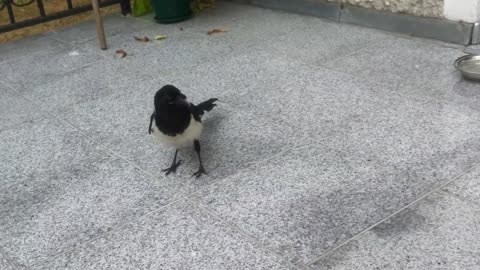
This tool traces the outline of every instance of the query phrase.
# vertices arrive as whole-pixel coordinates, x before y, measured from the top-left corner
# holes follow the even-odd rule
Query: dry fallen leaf
[[[216,34],[220,33],[224,33],[228,31],[225,31],[227,30],[221,29],[216,28],[208,31],[208,35]]]
[[[134,37],[135,40],[141,42],[149,42],[150,40],[149,38],[145,36],[145,37],[142,38],[138,37]]]
[[[126,57],[127,55],[127,53],[123,50],[119,49],[121,50],[116,50],[115,54],[117,58],[121,58],[119,59]]]
[[[156,35],[154,39],[157,40],[163,40],[167,38],[167,36],[165,35],[157,35],[157,37]]]

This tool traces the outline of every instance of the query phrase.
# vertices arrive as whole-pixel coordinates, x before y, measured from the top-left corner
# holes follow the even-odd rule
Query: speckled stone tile
[[[92,152],[85,149],[91,149],[91,143],[87,140],[81,138],[76,130],[65,125],[53,118],[43,118],[26,122],[13,129],[8,129],[0,132],[0,162],[0,170],[2,173],[0,189],[3,189],[21,182],[31,183],[42,180],[45,177],[50,177],[69,168]]]
[[[6,61],[11,60],[17,58],[24,57],[37,52],[50,49],[57,47],[61,45],[61,43],[51,38],[52,33],[45,33],[47,34],[36,35],[5,43],[1,44],[0,59],[0,63]]]
[[[2,63],[0,69],[1,81],[11,86],[18,91],[25,91],[29,88],[35,87],[35,85],[40,84],[57,79],[69,71],[84,66],[102,59],[101,56],[91,53],[80,48],[76,48],[68,46],[64,46],[51,49]]]
[[[348,73],[362,78],[366,78],[387,84],[394,84],[402,82],[408,82],[417,85],[422,85],[441,78],[445,75],[455,70],[453,66],[454,60],[463,54],[461,48],[455,46],[449,47],[444,44],[436,44],[432,42],[425,42],[417,39],[391,38],[360,50],[356,52],[339,58],[335,58],[325,63],[318,63],[321,65],[337,71]]]
[[[290,98],[285,94],[292,88],[288,88],[297,81],[290,77],[300,74],[302,75],[310,72],[311,68],[297,61],[292,61],[280,55],[272,54],[261,50],[259,51],[245,51],[239,52],[186,69],[182,77],[177,74],[167,74],[163,77],[165,81],[173,84],[180,88],[195,94],[204,99],[207,99],[212,96],[216,97],[223,103],[231,107],[237,107],[245,111],[256,112],[255,107],[264,108],[269,105],[281,107],[284,100]],[[268,107],[265,111],[261,111],[262,116],[276,115],[274,111],[268,111],[272,108]]]
[[[96,24],[95,20],[91,20],[56,30],[52,33],[52,37],[61,41],[73,44],[77,44],[89,41],[96,44],[96,49],[100,52],[96,30]],[[131,33],[142,29],[151,26],[151,23],[141,21],[131,17],[124,17],[119,14],[114,14],[112,15],[104,16],[103,20],[105,31],[107,38],[107,45],[111,47],[110,39],[115,36],[120,35],[127,35]]]
[[[103,54],[108,54],[107,57],[115,60],[120,64],[130,68],[140,70],[153,76],[161,76],[167,72],[179,74],[183,73],[184,69],[222,57],[232,51],[230,44],[222,42],[219,40],[206,35],[204,36],[183,31],[160,41],[154,40],[146,43],[135,41],[133,36],[140,36],[148,35],[151,39],[153,35],[162,34],[162,32],[156,33],[151,28],[147,31],[142,31],[125,36],[121,36],[111,42],[115,49],[122,49],[128,54],[126,57],[119,59],[115,57],[115,50],[100,52]],[[84,45],[88,48],[93,45]]]
[[[477,207],[475,208],[480,209],[480,204],[479,200],[480,196],[480,182],[478,181],[480,178],[480,168],[477,167],[470,172],[464,175],[459,179],[452,183],[446,186],[443,191],[447,192],[465,201],[470,203],[472,207]]]
[[[363,234],[358,238],[350,242],[312,264],[311,269],[462,269],[477,269],[480,264],[480,245],[478,241],[472,240],[480,238],[480,209],[477,203],[462,198],[462,192],[468,197],[470,192],[468,186],[478,182],[478,169],[474,176],[458,181],[461,187],[456,190],[456,196],[449,192],[449,186],[446,190],[434,193],[414,206],[407,209]]]
[[[457,103],[434,102],[423,98],[414,98],[403,93],[397,93],[398,86],[381,84],[321,68],[315,68],[289,61],[282,57],[270,56],[270,61],[265,61],[269,54],[251,52],[225,62],[227,67],[236,66],[249,62],[253,65],[241,73],[231,69],[237,77],[233,76],[230,71],[218,72],[221,78],[232,78],[228,84],[234,85],[233,90],[228,89],[219,94],[233,107],[268,118],[274,122],[289,126],[299,135],[308,136],[326,145],[360,158],[365,163],[374,163],[380,168],[384,166],[393,166],[406,173],[425,178],[425,188],[442,182],[461,173],[470,166],[479,161],[480,142],[476,138],[479,129],[478,120],[480,116],[477,111]],[[179,81],[181,85],[191,89],[198,88],[206,92],[219,93],[226,83],[218,83],[212,80],[214,73],[200,72],[199,77],[209,78],[204,82],[192,75],[185,81],[198,82],[197,84]],[[259,61],[250,60],[256,56]]]
[[[211,36],[235,46],[235,44],[244,46],[251,50],[267,49],[279,48],[274,45],[280,46],[283,41],[285,50],[291,49],[291,47],[287,49],[289,43],[294,46],[300,44],[294,44],[296,39],[303,39],[304,43],[307,43],[316,36],[326,35],[332,31],[340,30],[340,28],[335,28],[335,24],[327,21],[311,17],[267,9],[225,2],[217,4],[216,7],[201,13],[188,25],[183,29],[205,35],[208,30],[218,28],[224,29],[228,32],[221,34]],[[314,48],[310,47],[310,53],[314,52],[318,52],[320,47],[326,42],[322,39]],[[313,36],[301,35],[311,27],[316,28]],[[282,54],[287,51],[278,50],[274,53]],[[303,29],[300,33],[296,33],[299,29]],[[302,51],[298,47],[293,50]],[[342,36],[338,34],[333,37],[339,37]],[[374,37],[370,35],[373,41]]]
[[[356,157],[349,156],[320,145],[313,144],[288,151],[276,158],[247,169],[221,182],[215,184],[194,196],[195,202],[214,211],[218,216],[239,227],[250,235],[256,238],[268,247],[300,266],[310,261],[406,205],[425,192],[422,178],[412,177],[406,172],[390,167],[367,171],[364,163],[357,161]]]
[[[128,61],[153,52],[165,50],[164,45],[179,39],[183,40],[187,37],[193,38],[197,36],[185,31],[181,31],[179,27],[175,24],[162,24],[152,23],[141,29],[139,29],[130,33],[121,34],[109,37],[108,41],[109,49],[105,50],[99,50],[97,40],[91,40],[81,43],[82,48],[102,55],[108,59],[117,60],[117,62],[125,66]],[[128,55],[124,58],[120,59],[115,53],[119,49],[124,50]],[[135,40],[135,37],[140,38],[148,38],[147,42]],[[163,35],[167,38],[160,40],[154,39],[159,35]],[[197,38],[202,38],[199,34]]]
[[[340,125],[333,127],[329,134],[317,140],[332,147],[343,151],[349,155],[358,157],[360,161],[370,165],[366,166],[367,170],[384,166],[393,166],[396,170],[405,172],[411,177],[418,177],[423,180],[423,187],[426,191],[461,174],[473,165],[480,161],[480,141],[477,135],[480,130],[479,113],[466,107],[437,103],[424,103],[395,98],[385,103],[374,103],[364,112],[344,118]]]
[[[19,129],[1,132],[1,167],[3,184],[0,190],[0,244],[7,255],[20,267],[27,267],[50,258],[65,249],[83,242],[137,217],[154,210],[170,202],[175,194],[188,189],[177,183],[180,179],[158,181],[120,159],[111,156],[97,145],[79,135],[77,131],[55,120],[46,119],[35,124],[28,124]]]
[[[310,65],[323,65],[333,58],[332,63],[339,63],[343,57],[367,46],[375,46],[393,38],[386,33],[366,28],[324,21],[320,19],[306,16],[297,16],[290,20],[288,24],[284,26],[285,32],[283,35],[273,34],[269,34],[269,39],[250,48],[252,50],[266,50],[272,53],[284,56],[296,61],[300,60]],[[278,20],[282,20],[283,16],[279,16]]]
[[[19,94],[6,87],[6,86],[0,83],[0,132],[6,129],[13,128],[17,128],[23,124],[23,123],[44,117],[48,117],[48,113],[44,111],[40,110],[39,106],[38,106]]]
[[[239,53],[189,69],[184,76],[177,76],[166,74],[164,78],[169,82],[173,82],[183,88],[203,94],[214,95],[233,107],[267,116],[276,118],[276,121],[281,121],[294,123],[297,130],[305,126],[297,127],[301,123],[313,121],[324,116],[322,110],[332,110],[324,115],[335,117],[331,112],[338,114],[344,114],[343,110],[355,110],[353,106],[365,100],[382,100],[377,89],[380,85],[375,84],[368,80],[359,80],[352,76],[318,67],[313,67],[304,63],[290,59],[284,56],[260,50],[239,52]],[[305,108],[314,108],[306,111]]]
[[[237,232],[208,214],[197,209],[193,204],[182,204],[145,216],[87,244],[81,245],[51,260],[32,267],[32,269],[154,269],[292,269],[282,265],[283,262],[276,257],[260,249],[257,245],[250,242]]]
[[[142,72],[130,69],[118,63],[109,60],[104,60],[90,65],[73,70],[67,72],[55,79],[50,81],[45,81],[34,85],[26,94],[34,100],[38,101],[42,107],[53,112],[57,112],[63,109],[70,107],[74,104],[93,101],[110,95],[115,93],[119,96],[135,91],[145,91],[152,86],[153,77]]]
[[[231,3],[219,2],[216,6],[200,13],[192,19],[175,25],[187,31],[205,35],[209,29],[220,28],[228,32],[208,37],[229,45],[235,49],[262,50],[268,50],[278,54],[286,55],[296,59],[302,59],[309,62],[317,62],[333,56],[361,48],[367,44],[375,43],[389,36],[381,32],[357,27],[336,24],[316,18]],[[145,19],[150,22],[153,16],[149,15]]]
[[[458,71],[454,71],[436,80],[433,80],[420,86],[403,82],[398,85],[397,93],[407,96],[413,99],[431,102],[448,104],[460,107],[465,106],[473,110],[478,111],[480,100],[480,92],[478,82],[476,82],[464,79]]]
[[[3,257],[0,253],[0,269],[5,270],[14,270],[14,269],[9,263],[6,259],[7,258]]]

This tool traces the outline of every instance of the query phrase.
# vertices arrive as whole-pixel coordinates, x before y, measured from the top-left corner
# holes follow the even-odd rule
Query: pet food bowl
[[[454,64],[457,69],[461,72],[464,77],[464,78],[472,80],[480,81],[480,55],[468,55],[460,57],[456,60]]]

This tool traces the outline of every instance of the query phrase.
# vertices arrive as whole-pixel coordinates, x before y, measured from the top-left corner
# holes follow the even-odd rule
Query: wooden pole
[[[92,4],[95,18],[96,22],[96,29],[100,45],[101,50],[106,50],[107,46],[105,34],[102,17],[101,16],[99,5],[99,0],[92,0]]]

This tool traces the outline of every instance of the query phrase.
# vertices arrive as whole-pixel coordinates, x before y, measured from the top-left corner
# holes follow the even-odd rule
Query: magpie
[[[186,96],[181,93],[179,89],[172,85],[165,85],[156,92],[154,99],[154,111],[150,117],[149,134],[152,134],[160,143],[175,147],[175,152],[173,162],[169,168],[162,170],[168,176],[171,172],[175,173],[177,168],[181,164],[181,160],[177,161],[178,149],[193,145],[199,161],[199,169],[192,176],[200,177],[202,174],[206,174],[202,161],[200,153],[200,143],[199,139],[202,131],[202,125],[201,118],[205,113],[210,111],[216,106],[215,102],[219,99],[212,98],[197,105],[188,102]]]

